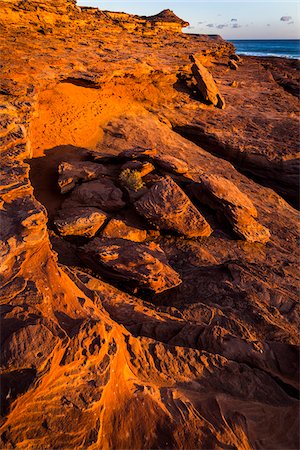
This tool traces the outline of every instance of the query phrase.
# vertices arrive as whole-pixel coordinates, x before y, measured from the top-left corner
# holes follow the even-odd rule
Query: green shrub
[[[122,171],[119,177],[120,181],[124,185],[128,188],[136,192],[137,191],[141,189],[144,185],[140,172],[136,170],[131,170],[128,168]]]

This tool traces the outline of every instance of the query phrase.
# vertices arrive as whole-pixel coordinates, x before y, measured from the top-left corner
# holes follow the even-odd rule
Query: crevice
[[[62,83],[67,83],[72,84],[76,86],[95,89],[100,89],[100,86],[95,81],[88,78],[81,78],[69,77],[65,79],[60,81]]]

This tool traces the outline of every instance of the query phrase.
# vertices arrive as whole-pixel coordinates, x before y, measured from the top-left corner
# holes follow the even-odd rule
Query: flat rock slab
[[[184,161],[178,158],[174,157],[170,155],[161,155],[153,157],[153,160],[156,165],[168,171],[173,172],[177,174],[184,174],[188,172],[189,168],[188,164]]]
[[[165,254],[159,246],[152,242],[147,245],[130,241],[123,239],[115,239],[95,238],[82,248],[82,258],[92,269],[100,272],[104,269],[109,276],[113,279],[135,283],[139,288],[148,289],[156,293],[159,293],[177,286],[182,282],[177,272],[170,267]]]
[[[117,219],[111,219],[102,232],[102,236],[108,238],[120,238],[125,239],[136,242],[143,242],[147,237],[147,231],[133,227],[127,225],[124,221]]]
[[[81,236],[90,238],[94,236],[107,219],[107,214],[100,210],[96,208],[90,207],[78,207],[80,208],[64,209],[59,212],[58,218],[53,221],[55,225],[62,236]]]
[[[62,162],[59,166],[58,171],[59,173],[58,184],[62,193],[66,193],[73,189],[78,182],[92,180],[96,179],[100,176],[109,174],[108,168],[103,165],[95,163],[89,162],[73,161],[75,162]]]
[[[68,199],[63,204],[64,208],[79,206],[86,206],[95,207],[105,211],[114,211],[120,209],[126,205],[122,199],[123,193],[111,180],[103,178],[104,179],[87,182],[75,188]]]
[[[120,153],[119,153],[118,157],[122,159],[122,158],[129,159],[146,159],[150,157],[154,157],[157,153],[157,150],[154,148],[135,148],[131,149],[125,150]]]
[[[200,62],[195,55],[191,55],[190,58],[193,63],[192,68],[192,72],[197,83],[197,87],[199,91],[203,97],[205,101],[211,102],[214,106],[224,109],[225,107],[225,101],[220,93],[218,88],[210,72]]]
[[[239,190],[235,184],[221,176],[213,175],[201,175],[201,183],[194,185],[192,189],[194,194],[199,201],[209,206],[213,209],[221,212],[232,226],[234,232],[241,238],[251,242],[259,242],[264,243],[268,241],[270,237],[270,233],[268,229],[261,225],[256,219],[257,215],[257,211],[250,198]]]
[[[159,180],[151,187],[149,191],[134,204],[137,211],[151,223],[161,229],[173,231],[188,237],[192,237],[209,236],[212,231],[210,226],[205,219],[178,185],[169,176]]]

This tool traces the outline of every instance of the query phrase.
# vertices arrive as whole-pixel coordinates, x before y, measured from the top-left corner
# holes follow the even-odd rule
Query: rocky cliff
[[[227,62],[236,60],[233,46],[219,38],[181,34],[160,15],[160,26],[153,26],[153,18],[120,17],[95,9],[79,9],[73,1],[4,1],[0,5],[2,68],[0,76],[1,135],[1,448],[91,448],[144,449],[149,448],[268,449],[297,448],[299,309],[297,259],[297,150],[299,101],[292,87],[296,82],[296,62],[244,58],[233,71]]]

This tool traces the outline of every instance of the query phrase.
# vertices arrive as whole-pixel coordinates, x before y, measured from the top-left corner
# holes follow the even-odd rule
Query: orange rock
[[[58,184],[61,190],[61,193],[65,193],[73,189],[78,182],[82,181],[86,181],[96,179],[102,175],[107,175],[109,172],[107,168],[103,165],[90,162],[75,161],[70,163],[68,162],[62,162],[59,166],[58,171],[59,173]]]
[[[78,207],[70,209],[62,209],[59,213],[58,217],[54,221],[55,225],[62,236],[76,236],[93,237],[108,218],[106,214],[100,210],[96,208],[90,207]]]
[[[84,261],[95,271],[99,271],[100,275],[106,269],[110,269],[108,276],[113,279],[119,280],[123,280],[129,284],[131,282],[140,288],[144,288],[159,293],[177,286],[181,283],[180,277],[169,265],[165,254],[157,244],[151,243],[147,245],[130,241],[123,239],[102,239],[96,238],[83,247],[81,255]]]
[[[102,236],[108,238],[120,238],[125,239],[136,242],[143,242],[147,237],[147,231],[132,227],[127,225],[124,221],[116,219],[111,219],[102,232]]]
[[[225,106],[225,101],[219,92],[219,90],[212,76],[208,70],[201,63],[195,55],[191,55],[191,59],[193,63],[192,68],[192,72],[196,80],[198,89],[205,101],[207,101],[211,103],[215,106],[224,110]]]
[[[148,192],[137,201],[134,204],[137,211],[151,223],[155,225],[160,229],[174,231],[187,237],[208,236],[211,234],[211,228],[205,219],[191,202],[184,192],[180,188],[170,177],[166,177],[155,183]]]
[[[200,201],[221,212],[231,224],[236,234],[241,238],[251,242],[257,242],[266,243],[270,238],[270,233],[268,229],[260,224],[255,219],[257,216],[257,211],[249,197],[244,194],[230,181],[222,177],[214,175],[201,175],[201,184],[192,188],[195,195]]]

